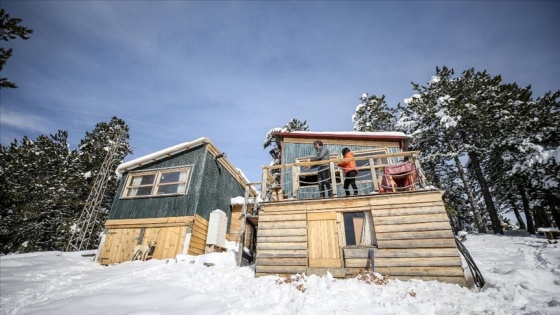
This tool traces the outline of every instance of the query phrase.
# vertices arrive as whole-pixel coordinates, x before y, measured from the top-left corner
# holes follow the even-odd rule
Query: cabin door
[[[308,251],[309,267],[342,267],[338,237],[336,214],[335,212],[329,212],[325,213],[308,213],[307,217],[308,223]]]

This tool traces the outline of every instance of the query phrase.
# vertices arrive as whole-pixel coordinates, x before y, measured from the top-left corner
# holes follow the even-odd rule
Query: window
[[[134,173],[130,173],[128,177],[127,184],[123,192],[122,198],[128,198],[154,196],[160,196],[180,194],[185,194],[187,191],[188,183],[192,166],[186,167],[168,169],[164,169]]]
[[[365,212],[343,212],[345,233],[346,245],[373,245],[375,242],[373,237],[373,227],[371,223],[371,217]]]

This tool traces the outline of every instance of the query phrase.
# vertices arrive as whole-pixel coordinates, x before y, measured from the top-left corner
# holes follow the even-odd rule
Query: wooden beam
[[[192,224],[193,220],[193,216],[185,216],[183,217],[174,217],[154,218],[132,219],[120,219],[108,220],[104,223],[106,228],[128,228],[137,227],[172,226],[178,226]]]
[[[306,236],[307,234],[307,229],[303,228],[293,229],[271,229],[269,230],[265,229],[260,229],[259,227],[258,234],[259,240],[261,237],[274,236]]]
[[[306,266],[307,260],[307,258],[282,258],[278,257],[272,258],[268,258],[258,257],[258,266]]]
[[[286,258],[307,257],[307,249],[299,250],[270,250],[262,249],[258,251],[257,252],[257,260],[260,258]]]
[[[396,225],[383,225],[377,224],[376,220],[374,217],[375,233],[390,232],[405,232],[420,231],[437,230],[441,230],[450,229],[450,225],[448,221],[435,222],[415,223],[404,224]]]
[[[374,271],[383,275],[396,276],[429,276],[433,277],[448,276],[463,276],[463,269],[460,267],[376,267]]]
[[[396,249],[380,249],[375,251],[375,258],[385,258],[408,257],[459,257],[459,253],[456,247],[451,248],[418,248]]]
[[[398,240],[378,241],[378,249],[389,248],[428,248],[449,247],[456,248],[455,239],[451,238],[447,239],[433,239],[411,240]]]
[[[384,233],[376,232],[376,236],[378,241],[394,240],[417,239],[429,239],[448,238],[452,238],[454,237],[452,232],[449,228],[445,230],[428,231],[412,232],[400,232],[396,233],[394,232],[390,232]]]

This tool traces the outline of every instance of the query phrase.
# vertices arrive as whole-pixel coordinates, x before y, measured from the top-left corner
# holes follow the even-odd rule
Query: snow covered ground
[[[368,283],[357,279],[334,279],[330,277],[302,276],[289,281],[273,276],[254,278],[253,266],[236,267],[234,251],[198,256],[179,255],[176,259],[127,262],[107,267],[92,262],[92,258],[81,256],[93,252],[41,252],[0,257],[0,303],[1,314],[219,314],[239,315],[264,314],[492,314],[560,314],[560,244],[549,244],[543,236],[532,236],[518,232],[507,232],[505,236],[486,234],[470,234],[464,242],[485,278],[487,284],[479,291],[441,282],[412,280],[408,281],[390,280],[385,284]]]

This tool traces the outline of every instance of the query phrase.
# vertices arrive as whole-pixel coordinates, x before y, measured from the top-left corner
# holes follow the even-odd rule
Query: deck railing
[[[262,167],[263,171],[261,195],[265,201],[276,201],[288,199],[312,199],[319,198],[320,194],[317,178],[317,165],[329,164],[331,186],[333,190],[333,197],[346,195],[343,188],[344,176],[342,168],[337,166],[338,162],[355,160],[359,170],[356,181],[360,195],[391,192],[408,191],[427,188],[425,178],[418,160],[419,151],[408,151],[397,153],[362,155],[351,158],[342,159],[338,158],[320,161],[292,163]]]

